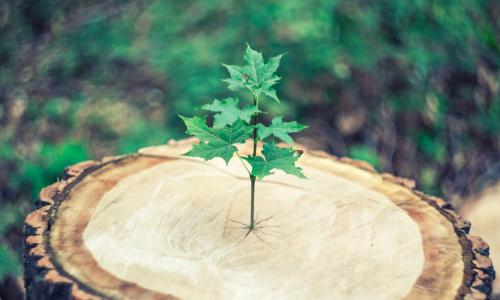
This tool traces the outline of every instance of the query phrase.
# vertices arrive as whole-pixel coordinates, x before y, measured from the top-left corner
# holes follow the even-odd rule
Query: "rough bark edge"
[[[41,190],[37,204],[38,209],[26,217],[24,228],[24,275],[27,299],[99,299],[107,297],[86,286],[81,286],[53,262],[49,252],[50,247],[48,237],[53,217],[58,205],[56,199],[65,193],[76,181],[80,177],[109,163],[118,161],[129,156],[104,157],[101,161],[85,161],[66,168],[64,180],[55,183]],[[368,163],[344,157],[339,158],[322,151],[307,150],[303,147],[310,155],[332,159],[351,165],[374,174],[378,174],[385,180],[405,187],[433,207],[450,221],[454,228],[462,248],[462,256],[464,264],[464,279],[455,297],[457,299],[470,299],[477,300],[488,299],[492,289],[492,283],[495,278],[495,273],[489,254],[489,245],[479,237],[469,235],[470,223],[457,214],[451,204],[440,198],[428,195],[416,189],[414,181],[387,173],[379,173]],[[184,144],[189,141],[171,141],[167,144],[174,146],[178,144]]]
[[[110,156],[104,158],[100,161],[91,160],[78,163],[65,169],[63,179],[42,189],[36,202],[37,209],[26,217],[23,231],[24,235],[24,279],[27,299],[99,299],[106,298],[106,296],[86,286],[79,285],[70,275],[65,273],[51,257],[51,248],[49,242],[49,232],[57,209],[59,204],[58,198],[60,199],[64,197],[68,190],[84,176],[88,173],[98,169],[109,163],[121,160],[129,156]]]

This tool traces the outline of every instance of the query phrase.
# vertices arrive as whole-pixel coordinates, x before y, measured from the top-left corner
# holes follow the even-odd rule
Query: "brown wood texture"
[[[306,149],[300,163],[309,179],[305,182],[278,173],[259,183],[269,193],[280,190],[274,201],[257,201],[257,213],[281,209],[283,217],[276,216],[272,221],[282,226],[276,231],[263,227],[260,237],[256,234],[244,239],[245,231],[229,225],[229,216],[240,218],[248,213],[246,194],[240,196],[246,201],[220,202],[220,208],[210,210],[216,193],[224,190],[224,185],[217,187],[216,182],[223,181],[234,189],[246,179],[230,164],[227,172],[224,165],[180,157],[196,141],[188,139],[161,146],[142,149],[138,154],[84,162],[67,168],[64,179],[49,186],[41,191],[37,210],[28,216],[25,223],[25,281],[28,299],[162,299],[185,298],[248,298],[258,295],[262,298],[330,298],[355,299],[361,296],[379,299],[487,299],[494,276],[488,245],[478,237],[469,236],[470,223],[462,219],[445,200],[420,193],[411,180],[377,173],[369,164]],[[148,199],[156,198],[159,190],[154,189],[165,172],[180,174],[199,172],[195,180],[188,176],[177,183],[166,177],[173,188],[185,189],[191,186],[206,185],[202,192],[177,193],[169,199],[193,203],[186,209],[165,199],[149,210],[143,209]],[[168,218],[181,218],[174,225],[163,220],[155,221],[154,213],[169,209]],[[174,261],[170,243],[181,240],[181,253],[190,255]],[[210,270],[200,269],[200,256],[192,258],[195,251],[202,252],[203,267],[210,266]],[[248,287],[240,284],[238,277],[261,285]],[[128,219],[139,222],[130,228],[120,222]],[[124,267],[123,260],[138,259],[131,267]],[[209,250],[198,240],[213,243]],[[167,240],[161,247],[153,247],[157,241]],[[139,210],[143,211],[144,217],[131,215]],[[241,150],[250,152],[250,144],[245,144]],[[169,235],[168,239],[155,236],[159,233]],[[354,255],[360,247],[364,257]],[[169,259],[165,265],[160,262],[166,255]],[[204,179],[211,176],[218,176],[216,181]],[[286,220],[295,220],[293,225],[287,225]],[[115,229],[114,222],[124,225]],[[230,276],[222,276],[231,268]],[[141,189],[150,183],[153,188]]]
[[[471,229],[471,233],[475,235],[479,235],[488,241],[490,248],[488,253],[495,265],[500,264],[500,182],[498,182],[486,188],[478,195],[471,196],[466,202],[467,203],[461,210],[462,214],[471,221],[474,225]],[[500,281],[498,277],[493,283],[492,295],[496,299],[500,299]],[[489,293],[490,285],[479,285],[488,290]],[[484,276],[480,272],[479,277]]]

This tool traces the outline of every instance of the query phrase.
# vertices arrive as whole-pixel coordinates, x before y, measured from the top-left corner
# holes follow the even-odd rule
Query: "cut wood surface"
[[[470,224],[459,217],[444,200],[415,191],[413,181],[375,172],[367,163],[332,157],[322,152],[306,151],[298,162],[308,179],[299,179],[278,171],[257,184],[256,193],[257,229],[248,234],[243,225],[249,221],[249,179],[236,157],[226,166],[222,160],[205,161],[181,156],[196,141],[188,139],[162,146],[141,149],[138,154],[80,163],[67,169],[65,179],[46,188],[40,194],[39,209],[26,218],[25,279],[29,299],[93,299],[104,298],[127,299],[370,299],[486,299],[494,275],[486,244],[480,238],[468,236]],[[241,151],[251,153],[251,143],[241,146]]]

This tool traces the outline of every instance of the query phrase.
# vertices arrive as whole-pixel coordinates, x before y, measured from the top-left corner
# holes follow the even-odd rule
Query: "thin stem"
[[[252,123],[254,127],[253,132],[253,157],[255,157],[257,153],[257,145],[258,141],[257,130],[256,124],[257,126],[258,108],[258,97],[254,96],[254,104],[256,108],[256,112],[255,113],[252,117]],[[254,206],[255,199],[255,183],[256,177],[251,174],[250,173],[251,189],[251,204],[250,223],[249,230],[253,230],[255,226],[254,213],[255,204]]]
[[[254,140],[253,149],[253,157],[257,156],[256,155],[257,146],[258,138],[257,133],[257,129],[256,124],[257,126],[258,107],[258,97],[254,96],[254,106],[256,107],[256,111],[254,115],[252,117],[252,125],[254,126],[253,133],[253,142]]]
[[[254,213],[255,208],[254,204],[255,188],[255,176],[251,175],[250,177],[251,183],[251,207],[250,220],[250,224],[249,229],[252,230],[253,230],[255,226]]]

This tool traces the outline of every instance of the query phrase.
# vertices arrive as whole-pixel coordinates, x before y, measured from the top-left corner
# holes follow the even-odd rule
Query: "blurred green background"
[[[192,115],[194,106],[229,95],[221,79],[227,76],[220,62],[240,64],[246,41],[269,57],[286,51],[279,73],[284,77],[277,88],[284,104],[268,103],[267,110],[311,125],[297,140],[313,148],[368,161],[380,170],[415,179],[420,190],[446,197],[459,207],[462,197],[500,177],[500,2],[493,0],[361,0],[171,1],[115,1],[19,0],[0,3],[0,298],[12,297],[16,278],[21,275],[22,224],[24,216],[32,210],[39,190],[61,176],[65,166],[87,159],[134,151],[146,145],[165,143],[168,139],[184,137],[184,129],[176,114]]]

